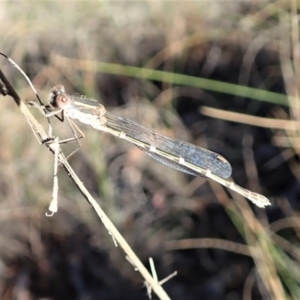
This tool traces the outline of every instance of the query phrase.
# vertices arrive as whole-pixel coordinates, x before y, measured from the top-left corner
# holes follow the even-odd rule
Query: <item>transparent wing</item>
[[[113,114],[106,112],[105,116],[107,120],[106,127],[119,132],[124,132],[127,136],[145,144],[148,145],[148,148],[153,147],[162,151],[176,158],[181,158],[185,161],[197,167],[204,169],[209,169],[214,174],[224,179],[226,179],[231,176],[232,170],[230,163],[222,156],[216,153],[183,141],[167,137],[158,133],[131,120],[116,116]],[[160,155],[155,153],[156,152],[147,150],[142,147],[138,147],[153,158],[173,168],[196,176],[201,174],[183,165],[184,163],[180,164]]]

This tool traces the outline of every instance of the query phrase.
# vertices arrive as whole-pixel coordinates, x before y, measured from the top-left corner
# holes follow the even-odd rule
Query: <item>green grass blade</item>
[[[288,99],[286,95],[255,88],[248,87],[235,84],[229,83],[192,76],[157,70],[116,64],[100,62],[90,62],[87,65],[85,61],[85,66],[89,65],[92,69],[101,72],[110,74],[128,76],[132,77],[164,82],[168,82],[174,84],[199,88],[216,92],[228,94],[234,96],[238,96],[275,104],[289,106]]]

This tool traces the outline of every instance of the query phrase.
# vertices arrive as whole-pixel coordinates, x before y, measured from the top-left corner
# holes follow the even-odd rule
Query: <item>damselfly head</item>
[[[49,97],[49,102],[51,106],[56,108],[63,109],[70,104],[71,101],[67,94],[65,93],[65,89],[63,85],[59,84],[52,88]]]

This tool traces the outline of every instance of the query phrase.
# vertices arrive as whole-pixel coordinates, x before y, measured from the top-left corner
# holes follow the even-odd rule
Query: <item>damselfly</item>
[[[231,176],[232,170],[230,163],[222,156],[216,153],[180,140],[167,137],[137,123],[129,119],[123,118],[106,111],[105,107],[96,101],[73,95],[67,95],[63,85],[56,85],[51,91],[49,104],[47,108],[49,112],[47,116],[62,114],[62,118],[75,119],[98,130],[107,132],[122,139],[126,140],[134,144],[148,155],[160,162],[180,171],[196,176],[205,176],[240,194],[260,207],[264,207],[270,204],[269,200],[264,196],[241,187],[228,178]]]

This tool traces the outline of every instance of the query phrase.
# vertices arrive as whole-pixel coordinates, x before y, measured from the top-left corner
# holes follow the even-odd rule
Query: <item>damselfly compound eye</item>
[[[70,100],[70,99],[65,92],[65,89],[63,85],[59,84],[52,88],[49,97],[49,101],[51,106],[54,107],[61,109],[65,109],[71,101]]]
[[[70,101],[70,99],[64,94],[60,94],[55,97],[55,105],[57,108],[64,109],[69,105]]]

